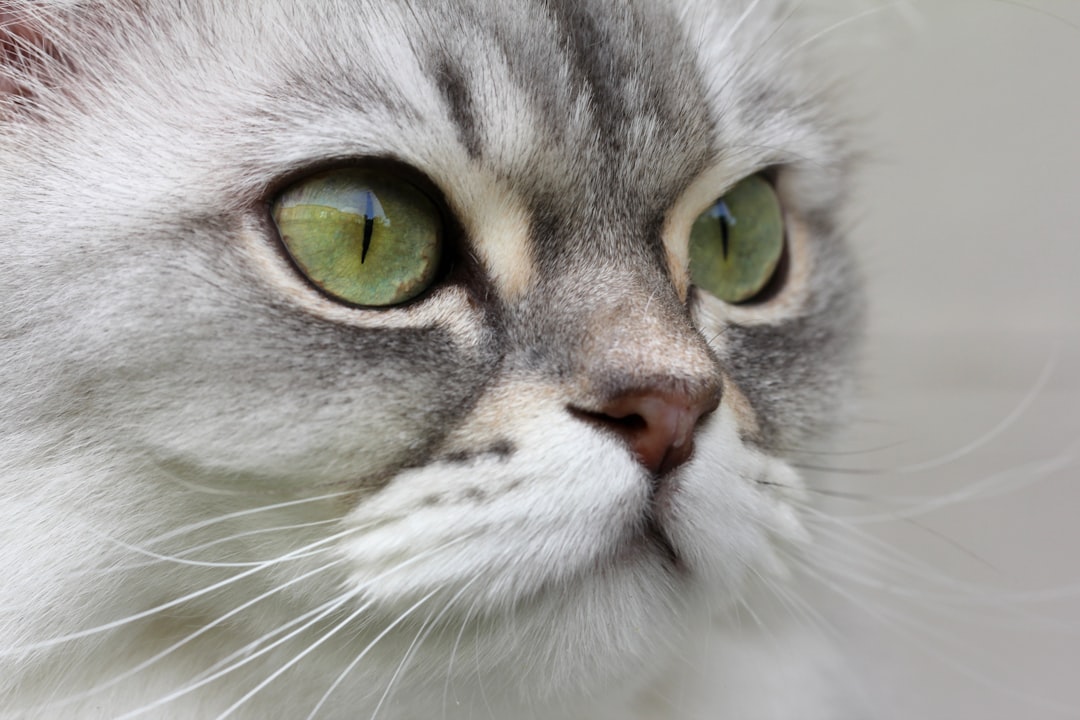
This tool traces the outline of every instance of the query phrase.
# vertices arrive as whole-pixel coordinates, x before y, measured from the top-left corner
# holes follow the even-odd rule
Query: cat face
[[[241,634],[270,632],[282,617],[347,620],[321,647],[333,679],[380,631],[397,624],[410,641],[426,626],[415,663],[436,668],[437,695],[457,651],[471,655],[463,675],[495,678],[493,694],[546,696],[648,670],[649,659],[695,607],[733,608],[755,576],[778,576],[806,538],[793,502],[801,481],[786,458],[832,424],[845,393],[858,312],[853,274],[833,216],[843,183],[842,152],[809,93],[779,9],[757,2],[700,5],[458,1],[426,4],[297,2],[71,5],[39,31],[19,30],[31,44],[49,35],[49,53],[9,76],[0,143],[3,231],[4,396],[7,465],[18,472],[2,486],[70,519],[42,533],[60,544],[90,543],[97,557],[66,557],[51,577],[57,596],[71,597],[72,567],[144,560],[121,605],[132,612],[187,595],[186,612],[209,619],[276,592],[233,618]],[[328,172],[409,186],[431,203],[439,256],[422,288],[404,301],[374,308],[322,288],[285,240],[276,206]],[[746,178],[755,176],[780,200],[784,253],[764,290],[728,303],[699,286],[690,272],[694,222]],[[237,558],[263,569],[201,595],[220,563]],[[362,678],[389,671],[370,658],[341,683],[346,697],[379,696]],[[91,626],[109,612],[85,605],[65,613],[61,635]],[[46,548],[27,548],[15,562],[50,565]],[[58,636],[31,626],[24,645]],[[187,562],[146,564],[148,551]],[[83,573],[82,589],[115,582]]]

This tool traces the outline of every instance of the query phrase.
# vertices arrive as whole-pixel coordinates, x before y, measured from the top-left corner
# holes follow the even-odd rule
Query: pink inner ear
[[[55,47],[30,20],[11,11],[0,8],[0,95],[20,94],[24,95],[28,94],[27,89],[20,86],[16,80],[15,74],[22,75],[32,70],[35,65],[42,66],[46,57],[58,57],[59,53]]]

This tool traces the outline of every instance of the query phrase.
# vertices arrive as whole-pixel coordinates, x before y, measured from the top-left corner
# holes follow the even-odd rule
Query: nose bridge
[[[666,292],[654,290],[648,292],[632,291],[614,295],[616,303],[593,312],[588,323],[590,330],[586,346],[588,350],[588,365],[592,372],[610,376],[608,380],[621,384],[634,379],[639,383],[664,384],[696,383],[707,379],[716,372],[715,360],[703,338],[693,325],[672,288]],[[604,385],[604,378],[598,377],[594,381]]]
[[[659,270],[651,275],[638,269],[606,265],[576,272],[560,274],[560,279],[545,290],[546,300],[539,302],[552,312],[543,314],[550,331],[533,334],[539,340],[559,338],[565,347],[541,349],[543,353],[553,352],[560,362],[560,374],[583,403],[600,404],[620,394],[656,390],[695,394],[707,393],[719,383],[719,371],[715,358],[704,339],[693,325],[671,282]]]

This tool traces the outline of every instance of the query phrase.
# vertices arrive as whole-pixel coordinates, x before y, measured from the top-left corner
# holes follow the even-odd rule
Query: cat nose
[[[701,418],[715,410],[719,406],[720,391],[713,386],[696,392],[662,389],[629,391],[616,395],[601,405],[597,411],[585,411],[578,408],[571,408],[576,415],[604,428],[613,431],[625,439],[639,462],[654,474],[662,475],[686,462],[692,454],[694,433]]]

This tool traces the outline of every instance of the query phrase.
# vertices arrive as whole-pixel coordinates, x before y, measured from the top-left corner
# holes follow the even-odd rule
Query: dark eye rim
[[[756,176],[765,180],[772,189],[779,203],[782,219],[783,233],[781,254],[773,271],[769,278],[759,291],[749,298],[734,303],[717,297],[717,300],[731,307],[752,307],[766,304],[775,299],[786,286],[791,264],[789,226],[783,197],[778,188],[779,177],[783,170],[781,166],[774,166],[767,167],[745,176],[731,186],[733,188],[748,178]],[[716,297],[703,288],[692,284],[695,291]],[[714,199],[713,204],[723,199],[724,194]]]
[[[461,253],[462,226],[450,211],[444,194],[429,177],[411,165],[393,157],[370,156],[366,157],[343,157],[300,165],[282,174],[266,187],[261,200],[261,221],[276,253],[304,283],[329,300],[341,306],[364,311],[383,312],[407,308],[421,303],[446,283],[453,272]],[[273,207],[278,198],[292,186],[323,173],[343,169],[351,169],[376,173],[406,182],[431,201],[439,216],[441,232],[441,255],[439,265],[431,282],[423,291],[403,302],[384,306],[375,306],[352,303],[325,290],[308,277],[289,251],[273,217]]]

